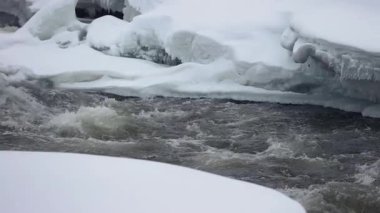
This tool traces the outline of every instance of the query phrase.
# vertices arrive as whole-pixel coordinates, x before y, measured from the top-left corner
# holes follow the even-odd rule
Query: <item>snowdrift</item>
[[[126,0],[124,11],[125,21],[109,16],[100,17],[89,24],[80,23],[76,20],[74,11],[77,0],[57,1],[47,4],[17,32],[11,35],[0,34],[0,62],[3,71],[12,68],[31,70],[35,75],[52,80],[56,86],[70,88],[96,88],[123,95],[135,95],[144,96],[157,95],[187,97],[213,97],[300,104],[314,104],[358,112],[375,117],[376,106],[380,99],[379,89],[380,49],[378,41],[379,27],[375,24],[380,18],[376,11],[380,7],[380,3],[370,0],[358,2],[351,0],[318,1],[284,0],[255,1],[249,0],[226,1],[206,0],[146,0],[142,1]],[[111,5],[114,1],[102,1],[104,5]]]
[[[304,213],[305,211],[299,204],[279,192],[260,186],[194,170],[165,164],[137,160],[107,157],[72,154],[16,152],[0,152],[0,167],[2,171],[0,178],[0,185],[2,189],[0,193],[0,211],[5,212],[132,212],[148,213],[155,212],[169,213],[186,212],[213,212],[230,213],[238,211],[242,213],[249,212],[273,213],[277,212]]]

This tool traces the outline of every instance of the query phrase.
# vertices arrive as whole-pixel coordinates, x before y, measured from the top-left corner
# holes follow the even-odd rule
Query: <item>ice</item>
[[[80,8],[86,10],[86,9],[90,11],[92,9],[99,10],[103,9],[108,12],[115,11],[122,12],[122,11],[124,7],[124,0],[78,0],[78,8]],[[94,7],[95,5],[95,9],[90,7]]]
[[[124,4],[123,0],[91,0],[91,1],[95,2],[101,7],[107,10],[118,11],[122,11]]]
[[[332,11],[350,19],[355,12],[367,16],[363,11],[368,9],[369,21],[377,17],[371,8],[375,3],[367,2],[354,11],[356,3],[350,0],[344,1],[334,0],[329,10],[322,12],[328,1],[270,0],[265,2],[259,1],[238,0],[233,3],[229,1],[202,0],[129,1],[125,2],[138,12],[131,22],[120,20],[110,16],[98,18],[88,25],[81,24],[76,20],[74,10],[76,1],[58,1],[43,8],[22,28],[15,33],[0,34],[0,63],[5,67],[21,67],[30,70],[40,77],[46,78],[53,82],[55,86],[69,88],[94,88],[125,95],[151,96],[156,95],[186,97],[212,97],[299,104],[314,104],[374,115],[373,110],[379,101],[380,58],[378,53],[372,52],[363,44],[362,39],[373,39],[362,34],[357,40],[339,40],[337,35],[329,31],[340,25],[339,18],[334,19],[325,26],[317,29],[330,32],[313,33],[314,37],[307,33],[326,20],[326,16],[320,19],[315,17],[324,15],[333,17]],[[352,22],[353,30],[364,23]],[[309,12],[314,14],[309,17],[303,17]],[[112,4],[105,0],[102,4]],[[311,26],[303,26],[309,22]]]
[[[282,194],[273,190],[260,186],[194,170],[166,164],[137,160],[73,154],[13,152],[0,152],[0,165],[2,169],[0,199],[0,209],[4,212],[109,212],[160,212],[164,213],[175,212],[238,212],[242,213],[247,212],[278,212],[301,213],[305,212],[301,205]]]
[[[0,1],[0,25],[3,23],[5,25],[17,25],[22,26],[37,10],[41,8],[43,4],[49,2],[48,0],[4,0]],[[6,18],[4,14],[10,15],[16,18],[16,23],[14,23],[10,20],[6,20]],[[1,14],[2,12],[3,14],[2,16]]]
[[[289,28],[284,33],[282,39],[282,45],[287,49],[292,52],[292,58],[297,63],[305,63],[310,58],[323,64],[328,71],[334,72],[343,79],[367,80],[378,81],[380,80],[380,53],[371,53],[351,47],[342,45],[338,43],[333,43],[318,39],[313,39],[301,36],[300,34]]]

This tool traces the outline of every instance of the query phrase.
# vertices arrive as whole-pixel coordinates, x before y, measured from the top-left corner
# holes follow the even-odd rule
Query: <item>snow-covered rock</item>
[[[49,39],[59,32],[70,30],[81,30],[81,24],[77,21],[75,13],[75,7],[78,0],[57,0],[47,4],[25,24],[17,33],[23,33],[26,31],[42,40]]]
[[[2,173],[0,177],[0,212],[21,212],[112,212],[149,213],[153,212],[162,213],[193,212],[247,213],[258,212],[263,213],[270,212],[304,213],[302,206],[279,192],[260,186],[194,170],[171,165],[137,160],[73,154],[50,153],[11,152],[0,152],[0,166]]]
[[[126,36],[126,32],[129,28],[128,23],[122,20],[116,18],[112,16],[104,16],[95,20],[88,26],[87,33],[87,41],[91,47],[95,49],[106,53],[111,55],[120,56],[121,48],[122,36]]]
[[[130,24],[127,22],[111,16],[104,16],[93,21],[88,27],[87,40],[88,44],[93,48],[109,55],[126,57],[143,59],[162,64],[166,64],[175,65],[181,62],[174,57],[171,57],[166,51],[163,43],[151,28],[142,26],[144,24]],[[159,20],[155,21],[158,25]]]

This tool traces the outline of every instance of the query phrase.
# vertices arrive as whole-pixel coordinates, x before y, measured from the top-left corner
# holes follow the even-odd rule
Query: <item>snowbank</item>
[[[124,95],[157,95],[187,97],[212,97],[299,104],[314,104],[374,115],[378,107],[374,107],[380,100],[379,86],[380,74],[380,55],[368,46],[373,43],[372,47],[376,48],[376,38],[377,24],[370,27],[361,21],[351,21],[357,13],[365,20],[375,21],[379,16],[373,12],[377,3],[367,0],[355,11],[357,3],[352,0],[343,1],[311,0],[307,1],[295,0],[270,0],[266,1],[252,0],[221,1],[211,0],[163,0],[125,1],[139,13],[131,22],[125,22],[110,16],[101,17],[88,25],[79,24],[75,17],[74,11],[76,0],[58,0],[40,10],[24,27],[14,34],[0,35],[0,64],[5,70],[11,67],[17,67],[33,71],[36,75],[53,81],[57,87],[73,88],[100,89]],[[346,25],[342,27],[342,35],[338,30],[343,20],[351,23],[352,31],[363,30],[366,34],[349,34],[349,29]],[[345,19],[337,18],[335,14],[341,15]]]
[[[372,0],[367,0],[358,2],[353,0],[336,0],[332,1],[322,0],[311,0],[307,1],[293,0],[277,1],[279,0],[260,1],[238,0],[233,2],[227,1],[202,0],[187,1],[183,0],[173,1],[128,1],[135,8],[149,8],[142,11],[143,15],[139,16],[140,21],[146,18],[165,16],[170,18],[172,31],[186,30],[208,37],[232,48],[237,60],[253,62],[261,61],[271,65],[286,65],[286,55],[280,47],[280,34],[290,26],[305,37],[316,38],[338,44],[353,47],[372,52],[380,52],[379,37],[380,27],[376,23],[380,20],[380,16],[377,12],[380,7],[380,3]],[[166,41],[164,36],[161,40]],[[152,29],[158,31],[160,29]]]
[[[168,213],[187,212],[228,212],[253,213],[251,212],[269,213],[280,212],[299,213],[306,212],[299,204],[280,193],[264,187],[185,168],[159,163],[128,159],[72,154],[44,153],[12,152],[0,152],[0,167],[2,171],[0,178],[0,211],[5,212],[131,212],[149,213],[156,212]]]
[[[162,68],[159,65],[144,61],[126,58],[114,57],[105,55],[93,49],[86,45],[79,45],[74,47],[62,49],[58,47],[55,43],[51,41],[32,45],[30,43],[26,45],[22,43],[15,44],[5,50],[0,51],[0,64],[3,64],[3,71],[13,67],[24,67],[30,69],[37,75],[42,77],[60,75],[59,79],[63,81],[75,82],[96,80],[104,76],[108,76],[115,79],[122,78],[132,80],[137,76],[150,76]]]

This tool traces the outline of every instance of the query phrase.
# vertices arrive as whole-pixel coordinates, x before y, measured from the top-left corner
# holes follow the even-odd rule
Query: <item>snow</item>
[[[125,0],[125,5],[129,5],[133,7],[138,11],[144,13],[155,8],[161,4],[166,1],[171,1],[169,0]]]
[[[128,28],[128,23],[112,16],[104,16],[95,20],[88,26],[87,35],[87,41],[91,47],[96,48],[94,49],[100,50],[108,54],[113,55],[120,56],[120,47],[122,40],[122,38],[125,34],[125,32]]]
[[[176,1],[162,1],[160,5],[143,12],[143,16],[155,16],[164,15],[170,17],[174,23],[174,31],[181,30],[187,30],[209,36],[215,39],[219,38],[221,43],[230,45],[236,53],[238,59],[254,59],[257,54],[251,57],[247,56],[247,52],[262,52],[267,55],[265,59],[272,65],[285,55],[270,55],[282,51],[279,47],[279,35],[289,26],[295,29],[304,36],[321,39],[340,44],[355,47],[374,52],[380,52],[378,41],[380,28],[377,23],[380,19],[378,12],[380,5],[377,1],[369,0],[362,1],[348,0],[336,0],[332,1],[322,0],[311,0],[307,1],[293,0],[277,1],[279,0],[260,1],[238,0],[233,2],[210,0],[205,1],[197,0],[191,1],[180,0]],[[146,1],[131,1],[135,8],[146,7]],[[263,50],[263,46],[268,47],[270,54]],[[271,56],[276,58],[270,61]],[[273,38],[268,41],[268,36]],[[277,44],[268,46],[269,43]]]
[[[75,73],[89,77],[91,75],[107,74],[115,78],[125,77],[126,78],[132,78],[137,75],[142,76],[150,75],[161,68],[159,65],[140,60],[125,58],[113,57],[105,55],[100,52],[94,50],[86,45],[80,45],[66,49],[58,48],[56,44],[52,42],[44,42],[43,44],[35,45],[16,44],[4,51],[0,51],[0,61],[5,68],[10,66],[27,68],[33,70],[36,75],[43,76],[52,76],[62,74],[61,77],[66,76],[70,76],[70,74]],[[77,76],[73,79],[78,80]]]
[[[143,213],[160,212],[164,213],[177,212],[221,212],[248,212],[272,213],[279,212],[300,213],[305,212],[301,205],[282,194],[273,190],[257,185],[218,176],[194,170],[166,164],[137,160],[107,157],[72,154],[20,152],[0,152],[0,166],[2,173],[0,180],[1,189],[0,194],[0,211],[5,212],[91,212],[120,212]]]
[[[315,7],[311,10],[306,10],[295,14],[290,25],[303,36],[311,38],[316,38],[340,44],[358,48],[370,52],[380,52],[380,43],[378,42],[380,38],[380,29],[379,24],[380,16],[378,12],[380,8],[380,4],[378,1],[370,0],[359,1],[351,0],[337,0],[333,1],[324,1],[318,2],[319,6]]]
[[[89,25],[81,24],[76,20],[74,10],[76,0],[56,0],[56,2],[47,4],[22,28],[15,33],[0,33],[0,66],[3,72],[9,69],[15,69],[32,71],[36,76],[48,78],[54,82],[56,87],[75,88],[96,88],[120,94],[144,96],[156,95],[186,97],[199,97],[232,98],[245,100],[300,104],[314,104],[374,115],[377,108],[372,106],[380,100],[379,87],[377,83],[380,79],[380,58],[365,46],[365,42],[374,43],[373,48],[377,45],[372,34],[368,35],[368,26],[358,21],[351,21],[353,35],[339,34],[340,19],[333,14],[340,14],[349,22],[355,13],[371,22],[379,17],[373,12],[377,4],[368,0],[355,11],[357,3],[352,0],[343,1],[335,0],[326,6],[329,1],[273,0],[264,1],[252,0],[221,1],[211,0],[162,0],[128,1],[129,6],[135,8],[140,14],[130,22],[123,21],[110,16],[101,17]],[[354,30],[363,29],[366,34],[359,34]],[[348,33],[345,25],[341,32]],[[371,29],[377,31],[377,25],[373,25]],[[307,88],[303,93],[298,87]],[[307,18],[307,13],[314,14]]]
[[[218,55],[214,56],[215,53],[221,52],[220,55],[232,57],[237,61],[243,61],[254,63],[259,61],[267,63],[271,65],[291,66],[291,62],[288,58],[287,52],[279,45],[280,37],[278,33],[272,31],[281,31],[284,17],[282,15],[274,14],[269,7],[270,3],[260,3],[264,8],[256,8],[259,2],[253,1],[240,0],[232,5],[229,1],[202,1],[198,0],[192,1],[183,1],[164,1],[153,9],[146,11],[141,15],[136,17],[131,23],[136,30],[141,26],[154,32],[158,40],[173,57],[177,57],[184,61],[197,62],[212,61],[218,59]],[[159,25],[148,25],[153,21],[160,18],[161,22]],[[206,47],[202,48],[206,43],[212,45],[211,49]],[[254,14],[258,18],[252,19],[251,14]],[[215,9],[209,11],[210,7]],[[160,27],[164,25],[164,30]],[[180,51],[181,45],[184,47]],[[267,49],[264,51],[264,45]]]
[[[34,13],[35,12],[36,12],[42,8],[50,2],[57,2],[60,0],[25,0],[31,4],[30,7]]]
[[[80,28],[80,25],[76,18],[75,11],[75,7],[77,3],[77,0],[58,0],[56,1],[50,2],[45,6],[26,23],[18,32],[23,33],[26,31],[37,37],[42,40],[50,39],[53,36],[59,32],[72,28],[73,31],[76,28]]]

